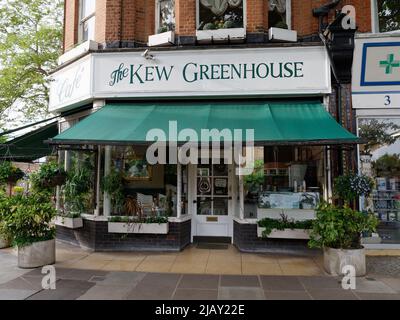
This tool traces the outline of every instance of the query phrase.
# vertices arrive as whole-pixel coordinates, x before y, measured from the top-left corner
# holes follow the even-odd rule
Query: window
[[[212,30],[221,29],[240,28],[244,28],[244,0],[222,0],[218,1],[208,0],[198,0],[198,30]]]
[[[175,29],[175,0],[156,0],[157,3],[156,8],[157,12],[156,13],[156,27],[157,33],[161,33],[169,31],[174,31]]]
[[[374,12],[375,30],[377,32],[389,32],[396,31],[400,30],[400,0],[374,0],[374,4],[373,8]]]
[[[95,34],[95,12],[96,0],[80,0],[80,20],[79,37],[81,43],[88,40],[94,40]]]
[[[291,29],[291,0],[269,0],[269,7],[268,20],[269,28],[273,27],[285,29]]]

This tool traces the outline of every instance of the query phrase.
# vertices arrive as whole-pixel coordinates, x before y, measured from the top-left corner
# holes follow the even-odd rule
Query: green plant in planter
[[[67,211],[71,213],[83,213],[86,208],[85,203],[87,202],[87,198],[91,189],[91,180],[92,174],[90,170],[85,167],[82,167],[68,173],[67,179],[63,189],[65,197],[66,206]]]
[[[312,248],[320,248],[327,247],[337,249],[358,249],[362,248],[361,243],[361,236],[363,232],[370,233],[375,231],[378,224],[378,219],[372,214],[361,213],[346,206],[342,208],[337,207],[331,204],[323,203],[319,205],[316,214],[316,219],[313,223],[313,227],[310,236],[309,246]]]
[[[111,222],[120,223],[128,223],[154,224],[159,224],[168,223],[168,217],[162,216],[153,216],[145,217],[139,218],[141,217],[123,216],[113,216],[109,218],[110,223]]]
[[[11,238],[8,231],[6,227],[6,221],[10,212],[10,206],[11,204],[9,198],[7,197],[2,193],[0,193],[0,238],[6,239],[7,240]]]
[[[374,185],[374,181],[369,177],[364,175],[348,174],[339,177],[335,179],[334,184],[334,192],[336,196],[343,200],[348,204],[351,201],[356,199],[361,196],[368,196],[372,191]]]
[[[5,207],[5,230],[12,238],[13,244],[19,246],[19,247],[29,245],[36,242],[54,239],[55,235],[55,228],[50,224],[55,215],[56,211],[49,199],[47,195],[39,194],[32,194],[27,196],[19,195],[8,198],[7,202],[3,208]]]
[[[23,178],[24,176],[24,172],[20,169],[14,166],[11,162],[7,161],[0,163],[0,184],[10,183],[14,183]]]
[[[274,229],[279,230],[292,229],[290,230],[297,229],[304,229],[308,230],[312,229],[313,224],[313,220],[297,221],[293,220],[295,219],[288,219],[286,215],[281,215],[281,218],[279,219],[264,218],[258,222],[258,226],[262,228],[265,228],[262,235],[263,237],[267,237],[271,234]]]
[[[56,162],[49,162],[41,165],[40,169],[36,174],[32,174],[31,177],[32,185],[35,190],[41,190],[46,189],[50,190],[55,187],[64,184],[67,178],[67,174],[64,169],[59,166]]]
[[[244,176],[244,185],[246,192],[250,191],[258,191],[259,186],[263,184],[264,182],[264,161],[262,160],[256,160],[254,164],[254,168],[253,172],[249,175]]]
[[[103,191],[109,194],[111,200],[111,204],[114,209],[119,212],[123,209],[125,201],[124,191],[123,184],[123,177],[121,173],[113,169],[108,175],[103,178],[101,186]]]

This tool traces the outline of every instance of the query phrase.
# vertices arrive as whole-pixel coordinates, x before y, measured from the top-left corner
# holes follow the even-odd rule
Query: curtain
[[[233,7],[238,7],[242,2],[242,0],[200,0],[200,3],[204,6],[210,9],[215,15],[220,16],[227,10],[229,5]]]
[[[269,0],[269,10],[272,11],[276,9],[279,13],[282,13],[286,12],[286,0]]]

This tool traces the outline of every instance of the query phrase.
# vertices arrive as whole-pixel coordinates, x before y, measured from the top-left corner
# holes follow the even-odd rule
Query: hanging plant
[[[37,174],[33,176],[32,180],[35,188],[44,188],[42,189],[53,188],[65,184],[67,178],[67,174],[64,169],[61,168],[57,163],[53,162],[47,162],[49,163],[42,164]]]
[[[364,175],[348,174],[339,177],[335,179],[334,186],[335,195],[339,196],[339,199],[343,200],[347,203],[351,201],[356,199],[361,196],[368,196],[372,191],[374,185],[374,181],[369,177]]]
[[[24,172],[20,169],[14,166],[11,162],[7,161],[0,163],[0,184],[8,183],[9,184],[13,184],[24,177]]]

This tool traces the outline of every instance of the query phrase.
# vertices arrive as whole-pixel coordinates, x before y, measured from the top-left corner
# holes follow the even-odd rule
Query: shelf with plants
[[[108,227],[108,232],[111,233],[136,234],[168,234],[169,228],[168,217],[150,217],[114,216],[109,218]]]
[[[310,231],[313,225],[313,220],[296,221],[293,219],[288,219],[288,217],[282,214],[280,219],[265,218],[259,221],[258,222],[257,233],[258,237],[263,238],[291,239],[303,239],[305,240],[310,239]]]

